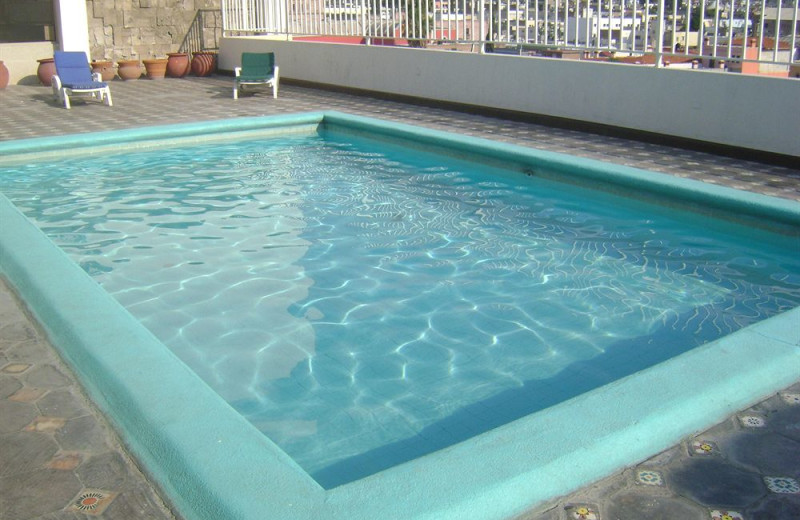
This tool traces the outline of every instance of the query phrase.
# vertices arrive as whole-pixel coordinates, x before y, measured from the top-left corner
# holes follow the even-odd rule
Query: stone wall
[[[110,59],[164,57],[169,52],[190,52],[198,50],[217,50],[222,33],[221,0],[86,0],[89,26],[89,39],[90,51],[93,59]]]

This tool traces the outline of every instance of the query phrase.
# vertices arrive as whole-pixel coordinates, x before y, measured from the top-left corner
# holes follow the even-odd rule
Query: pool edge
[[[71,368],[79,375],[83,387],[115,427],[126,446],[185,518],[254,518],[247,510],[253,507],[241,501],[242,495],[260,496],[276,504],[286,503],[295,495],[324,498],[324,491],[286,455],[229,406],[62,251],[21,214],[4,196],[0,195],[0,218],[13,230],[0,233],[0,271],[25,302],[48,334],[48,339]],[[251,464],[276,470],[269,476],[242,472]],[[308,518],[306,510],[296,518]],[[282,518],[295,518],[281,513]]]
[[[4,198],[0,198],[0,219],[16,224],[11,233],[0,233],[0,269],[28,303],[59,349],[89,388],[90,394],[116,423],[125,423],[125,440],[181,511],[188,518],[262,518],[269,514],[284,518],[501,518],[522,512],[509,505],[537,503],[536,494],[558,496],[620,467],[617,460],[609,471],[589,464],[582,450],[544,463],[532,453],[526,460],[520,457],[534,440],[552,452],[565,441],[561,433],[542,436],[541,425],[556,419],[566,421],[574,412],[596,410],[597,390],[408,464],[326,492],[317,486],[291,460],[259,434],[239,440],[240,429],[255,431],[166,349],[132,317]],[[720,384],[714,403],[721,418],[795,382],[800,369],[798,341],[782,323],[800,316],[797,308],[604,388],[618,392],[621,399],[666,378],[678,366],[693,360],[697,366],[724,354],[726,371],[762,360],[752,381]],[[604,429],[576,429],[574,441],[596,440],[602,452],[621,452],[620,447],[635,444],[650,430],[669,430],[661,418],[643,414],[647,422],[632,429],[618,426],[627,421],[603,423]],[[672,403],[668,417],[687,413],[686,401],[703,409],[693,388],[706,387],[707,369],[695,375],[696,385],[684,385],[663,397]],[[146,382],[162,391],[165,379],[169,389],[189,406],[174,419],[176,409],[169,407],[156,417],[146,418],[144,412],[153,412],[154,391],[134,387]],[[241,462],[288,466],[291,471],[263,478],[241,474]],[[643,458],[659,444],[673,445],[675,431],[657,441],[638,442]],[[195,420],[205,417],[214,430],[208,439],[199,439]],[[773,379],[776,372],[792,379],[779,386],[763,381],[766,373]],[[128,353],[129,342],[142,342],[149,355]],[[171,476],[161,475],[151,467],[169,460]],[[583,468],[583,481],[575,482],[575,471],[564,475],[563,466]],[[98,327],[97,312],[119,314]],[[744,396],[734,401],[727,396],[732,384]],[[453,485],[452,474],[466,475],[467,484]],[[708,421],[708,413],[696,413],[698,424]],[[474,457],[476,445],[485,451],[482,458]],[[514,446],[510,460],[499,455]],[[122,334],[107,333],[115,322]],[[254,504],[246,498],[256,493],[261,500]],[[639,410],[652,404],[634,400]],[[450,485],[451,493],[442,493],[442,483]],[[98,308],[87,307],[87,301],[100,304]],[[65,301],[73,302],[63,315]],[[119,406],[127,416],[117,417]],[[202,399],[186,389],[196,389]]]
[[[307,124],[321,124],[324,118],[324,112],[313,111],[288,114],[277,116],[254,116],[189,123],[179,123],[167,125],[137,127],[119,130],[102,132],[92,132],[31,138],[18,140],[0,141],[0,158],[11,156],[54,151],[63,151],[74,148],[88,150],[97,147],[126,144],[126,148],[131,148],[130,143],[140,143],[148,140],[189,137],[204,135],[288,127]]]

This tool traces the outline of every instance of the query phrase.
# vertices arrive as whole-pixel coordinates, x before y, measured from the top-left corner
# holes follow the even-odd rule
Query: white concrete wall
[[[347,87],[554,116],[682,137],[800,157],[800,81],[725,73],[579,61],[387,47],[299,42],[251,37],[222,38],[219,59],[220,68],[230,70],[237,66],[242,51],[275,52],[282,77]]]
[[[86,2],[85,0],[55,0],[54,5],[58,38],[60,45],[60,49],[64,51],[77,51],[84,52],[89,58],[90,54],[88,35],[88,24]]]
[[[39,82],[36,76],[37,70],[39,64],[36,60],[44,58],[53,58],[54,46],[53,42],[41,42],[5,43],[0,43],[0,58],[9,70],[9,84],[27,84],[38,85]]]

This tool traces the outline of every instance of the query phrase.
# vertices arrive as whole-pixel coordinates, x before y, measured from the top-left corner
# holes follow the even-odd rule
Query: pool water
[[[796,254],[798,239],[748,228],[487,166],[359,139],[327,134],[111,155],[6,168],[0,179],[0,190],[214,389],[326,488],[335,487],[453,444],[635,372],[800,304],[800,261]]]

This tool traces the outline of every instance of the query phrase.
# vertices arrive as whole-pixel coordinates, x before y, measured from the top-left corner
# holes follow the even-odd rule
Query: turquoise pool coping
[[[208,387],[6,199],[0,195],[0,269],[45,328],[52,343],[80,377],[90,395],[117,428],[125,443],[182,516],[188,519],[453,519],[498,519],[511,517],[542,501],[557,497],[652,455],[797,381],[800,371],[800,307],[776,316],[655,366],[453,446],[349,484],[326,491]],[[423,146],[443,146],[472,155],[482,145],[487,156],[496,160],[576,175],[666,197],[689,197],[694,203],[776,221],[792,229],[800,228],[800,203],[563,155],[337,113],[326,112],[159,127],[6,142],[0,143],[0,155],[15,161],[46,152],[89,153],[99,142],[101,147],[147,146],[169,141],[226,138],[239,133],[274,133],[297,128],[323,128],[405,139]]]

